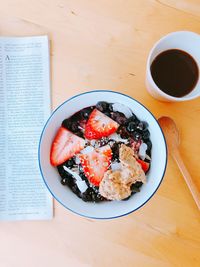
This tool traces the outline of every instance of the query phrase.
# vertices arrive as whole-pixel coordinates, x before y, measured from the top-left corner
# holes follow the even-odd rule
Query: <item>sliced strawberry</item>
[[[149,169],[150,164],[142,160],[138,159],[137,160],[138,162],[141,166],[144,172],[146,173]]]
[[[85,144],[85,140],[77,136],[65,128],[64,127],[60,127],[55,137],[51,147],[50,160],[50,161],[53,166],[57,166],[61,164],[67,160],[72,157],[83,149]]]
[[[98,110],[96,109],[94,109],[90,115],[90,116],[86,125],[85,132],[85,137],[88,139],[99,139],[103,137],[106,137],[110,135],[116,131],[119,126],[119,124]]]
[[[104,174],[108,169],[111,162],[112,155],[112,151],[109,145],[105,145],[107,146],[100,147],[99,149],[94,149],[91,151],[87,152],[84,154],[79,154],[79,158],[81,162],[82,167],[86,177],[88,178],[89,182],[98,187],[100,183],[103,178]]]

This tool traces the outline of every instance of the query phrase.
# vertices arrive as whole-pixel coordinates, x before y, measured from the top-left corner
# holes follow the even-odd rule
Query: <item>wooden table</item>
[[[200,33],[200,0],[125,0],[37,0],[33,1],[21,0],[7,0],[1,2],[0,15],[0,35],[27,35],[48,34],[51,40],[52,86],[53,108],[74,94],[94,89],[110,89],[125,93],[139,100],[151,110],[157,118],[163,114],[172,116],[178,124],[181,134],[181,154],[194,180],[200,189],[200,170],[199,166],[200,156],[200,139],[199,135],[200,125],[200,99],[189,102],[172,104],[159,102],[153,99],[146,91],[144,82],[146,61],[148,53],[153,44],[162,36],[172,31],[183,30],[189,30]],[[55,201],[55,218],[48,222],[4,222],[0,224],[0,267],[65,267],[108,267],[112,266],[161,267],[191,267],[200,266],[200,215],[188,189],[175,163],[169,158],[168,167],[163,183],[154,197],[142,208],[126,217],[114,220],[104,221],[96,221],[79,217],[66,210]]]

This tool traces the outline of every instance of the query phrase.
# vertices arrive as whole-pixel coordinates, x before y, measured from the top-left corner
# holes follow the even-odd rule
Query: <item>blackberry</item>
[[[69,119],[65,119],[64,121],[63,119],[62,126],[63,127],[67,129],[71,129],[71,120]]]
[[[115,112],[111,112],[111,118],[117,122],[118,124],[122,125],[126,123],[127,119],[125,115],[122,113],[117,111]]]
[[[137,125],[134,121],[130,121],[127,126],[127,130],[130,132],[132,132],[136,129]]]
[[[117,131],[117,132],[120,136],[122,139],[128,139],[130,135],[125,126],[120,126]]]
[[[131,122],[139,123],[139,121],[135,114],[131,114],[133,115],[127,119],[127,125],[130,121]]]
[[[82,109],[80,112],[80,114],[82,118],[83,119],[87,120],[89,117],[92,111],[92,109],[90,108],[84,108],[86,109]]]
[[[148,150],[151,150],[152,146],[152,142],[148,139],[145,143],[147,144]]]
[[[108,106],[108,111],[112,112],[113,110],[113,105],[110,103]]]
[[[111,116],[110,112],[104,112],[105,115],[109,117],[111,117]]]
[[[137,141],[141,140],[142,136],[142,134],[137,131],[134,131],[133,133],[133,137],[135,141]]]
[[[78,132],[73,133],[82,138],[84,138],[84,133],[80,131],[76,131]]]
[[[145,140],[149,139],[150,135],[150,134],[149,130],[145,129],[147,130],[143,131],[142,138]]]
[[[101,101],[96,104],[96,108],[100,111],[103,112],[107,111],[109,107],[109,104],[108,103],[104,101]]]
[[[78,121],[75,121],[70,118],[71,119],[65,119],[62,123],[62,127],[63,127],[73,132],[77,132],[79,130],[78,126],[79,126],[77,122]]]
[[[70,129],[72,132],[76,132],[80,129],[79,128],[78,126],[79,126],[77,122],[78,121],[72,121]]]

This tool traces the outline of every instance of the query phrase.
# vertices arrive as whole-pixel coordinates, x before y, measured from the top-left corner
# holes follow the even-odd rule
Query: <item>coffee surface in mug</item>
[[[154,81],[160,90],[169,95],[176,97],[182,97],[188,94],[193,90],[197,83],[199,77],[199,73],[198,66],[196,62],[192,56],[186,52],[182,50],[175,49],[171,49],[163,52],[158,55],[153,61],[151,65],[151,74]]]

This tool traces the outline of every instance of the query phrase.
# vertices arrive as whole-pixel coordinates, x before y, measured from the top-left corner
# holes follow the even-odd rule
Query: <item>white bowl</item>
[[[144,106],[134,99],[126,95],[117,92],[104,90],[97,90],[84,93],[75,96],[67,100],[54,111],[46,123],[43,130],[40,138],[38,154],[40,170],[44,181],[47,187],[55,199],[68,209],[80,215],[97,219],[103,219],[116,218],[130,213],[141,207],[154,195],[162,181],[165,172],[167,161],[167,148],[163,133],[157,121],[150,111],[145,108]],[[59,175],[56,168],[51,165],[49,159],[51,144],[57,131],[63,120],[83,108],[96,104],[99,101],[105,101],[113,103],[118,102],[127,106],[137,115],[140,120],[147,121],[149,125],[150,137],[152,144],[152,156],[151,167],[147,177],[147,183],[142,186],[140,192],[135,194],[128,201],[114,201],[98,203],[88,203],[80,199],[66,186],[61,185]]]

